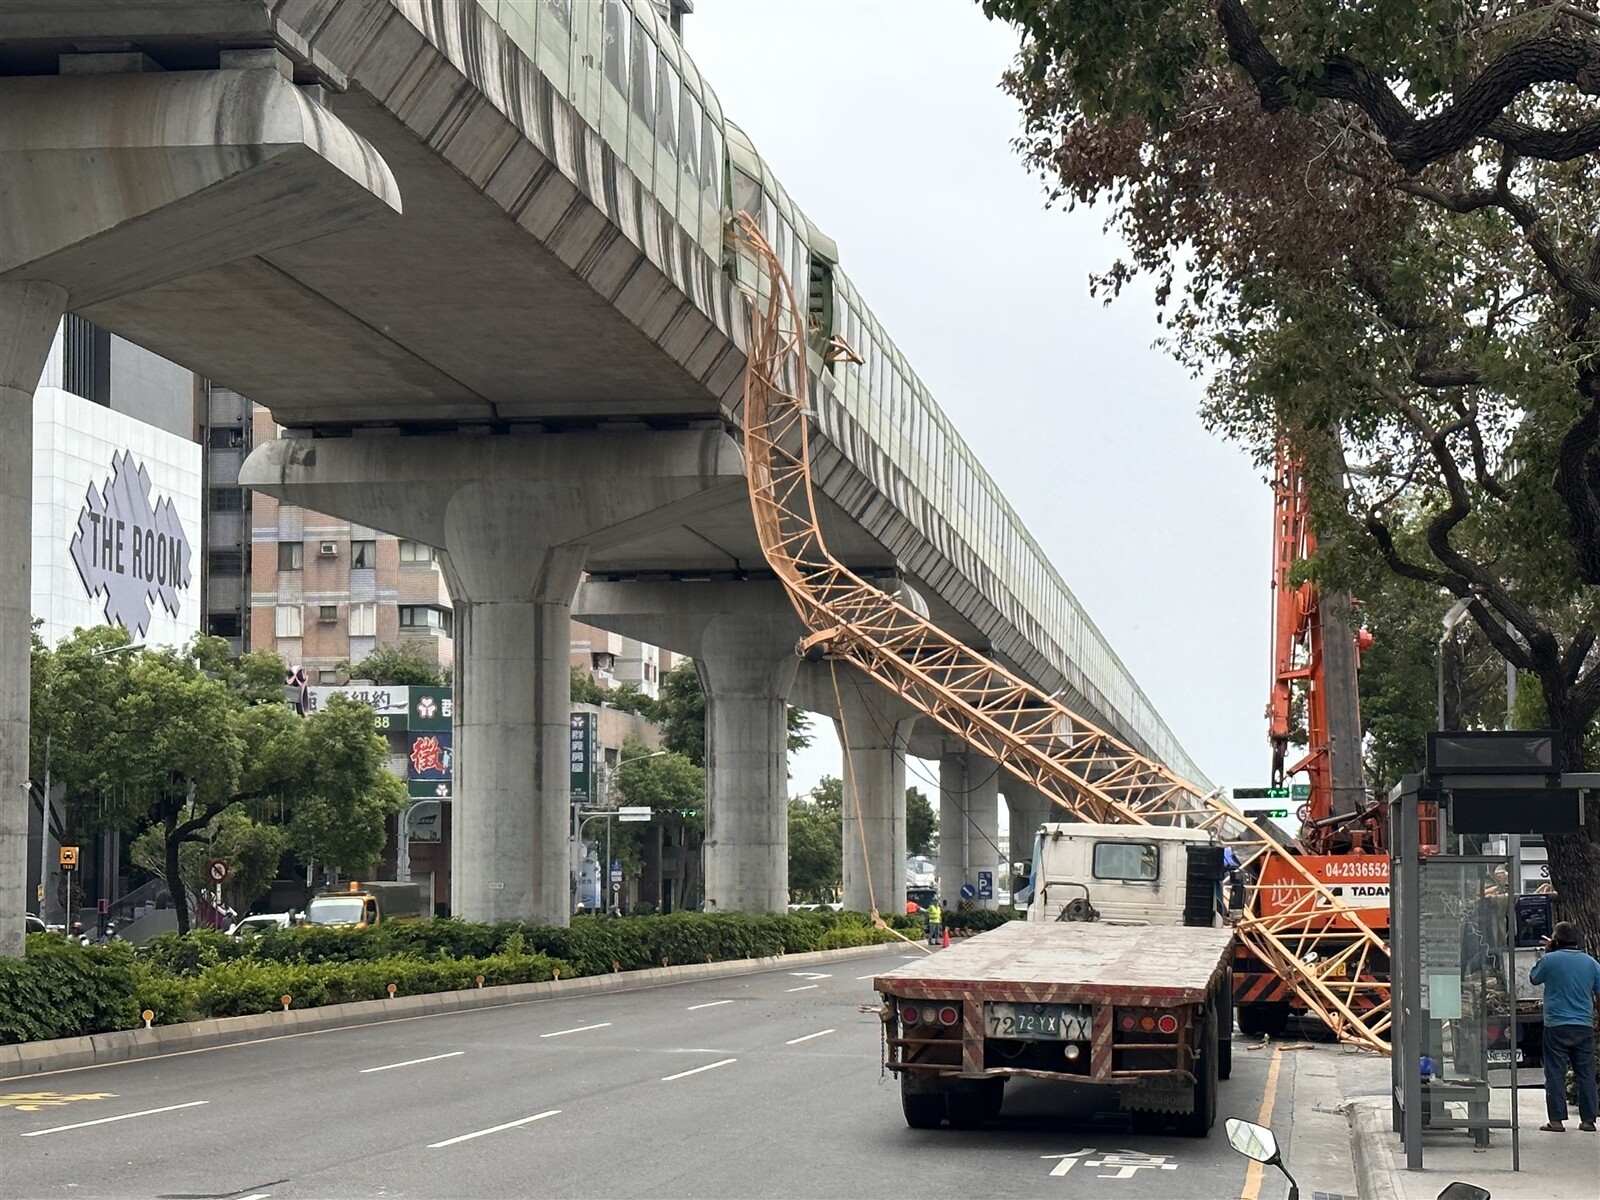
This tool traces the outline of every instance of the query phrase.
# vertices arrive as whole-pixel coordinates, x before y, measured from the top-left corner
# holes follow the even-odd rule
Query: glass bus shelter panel
[[[1490,1117],[1489,1047],[1491,1022],[1509,1020],[1513,1006],[1508,981],[1514,977],[1506,893],[1494,870],[1505,865],[1504,858],[1433,856],[1421,864],[1418,945],[1421,972],[1419,997],[1422,1020],[1419,1061],[1414,1065],[1422,1080],[1422,1121],[1424,1130],[1471,1130],[1478,1145],[1488,1145],[1489,1129],[1510,1127],[1507,1119]]]

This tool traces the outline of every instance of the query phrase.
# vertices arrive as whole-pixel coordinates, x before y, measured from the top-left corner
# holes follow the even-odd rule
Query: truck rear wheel
[[[900,1080],[903,1114],[909,1127],[915,1129],[937,1129],[946,1116],[945,1094],[939,1092],[912,1090],[911,1081],[907,1074],[901,1073]]]
[[[1289,1005],[1285,1002],[1259,1002],[1240,1005],[1238,1009],[1238,1021],[1241,1032],[1250,1035],[1281,1036],[1286,1029],[1289,1015]]]
[[[1195,1065],[1197,1079],[1194,1087],[1192,1112],[1178,1117],[1178,1129],[1182,1135],[1192,1137],[1206,1137],[1215,1122],[1219,1072],[1219,1044],[1218,1015],[1215,1007],[1210,1007],[1207,1012],[1199,1046],[1201,1057]]]
[[[977,1090],[968,1091],[951,1091],[946,1097],[947,1114],[951,1127],[957,1129],[976,1129],[983,1124],[987,1116],[987,1103],[985,1093]]]

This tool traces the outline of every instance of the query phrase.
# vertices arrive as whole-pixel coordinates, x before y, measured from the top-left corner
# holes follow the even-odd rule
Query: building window
[[[351,637],[376,637],[376,603],[354,603],[349,606],[348,619],[348,630]]]
[[[338,618],[338,604],[323,604],[319,606],[319,623],[335,623]]]
[[[213,512],[239,512],[244,510],[244,489],[237,487],[218,487],[209,489],[210,507]]]
[[[426,629],[440,632],[447,636],[451,635],[453,624],[451,611],[432,606],[399,606],[398,610],[400,627],[408,629]]]
[[[237,638],[242,636],[242,622],[240,614],[235,612],[213,613],[208,616],[208,633],[212,636],[227,638]]]
[[[278,547],[278,570],[283,571],[292,571],[301,570],[303,565],[303,542],[279,542]]]
[[[275,636],[282,638],[297,638],[302,636],[303,609],[297,605],[276,605],[275,610]]]
[[[400,540],[398,544],[399,550],[399,559],[401,563],[432,563],[434,559],[434,551],[432,547],[414,541]]]
[[[593,671],[609,673],[615,670],[615,656],[608,652],[596,652],[591,654],[591,666]]]
[[[376,569],[376,540],[351,540],[351,569]]]
[[[209,572],[213,577],[237,577],[243,574],[243,553],[237,550],[214,550],[208,555]]]
[[[244,429],[239,426],[215,426],[210,429],[208,436],[208,444],[210,448],[223,450],[242,448],[244,444]]]
[[[322,685],[337,685],[339,682],[339,671],[336,669],[320,669],[318,673],[318,682]]]

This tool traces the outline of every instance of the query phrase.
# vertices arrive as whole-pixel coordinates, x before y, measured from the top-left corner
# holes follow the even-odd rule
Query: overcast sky
[[[1202,389],[1151,343],[1159,333],[1148,286],[1133,289],[1108,309],[1088,296],[1087,277],[1113,260],[1118,248],[1092,213],[1045,211],[1041,183],[1025,171],[1010,143],[1020,130],[1016,105],[997,86],[1017,44],[1011,27],[987,22],[974,0],[699,0],[685,22],[684,43],[719,98],[811,221],[838,242],[842,266],[1186,749],[1215,784],[1265,785],[1271,765],[1263,714],[1269,687],[1270,492],[1244,454],[1203,430],[1197,415]],[[842,774],[837,743],[821,721],[817,743],[791,760],[791,791],[804,793],[824,774]],[[912,761],[908,781],[934,796],[937,770]]]

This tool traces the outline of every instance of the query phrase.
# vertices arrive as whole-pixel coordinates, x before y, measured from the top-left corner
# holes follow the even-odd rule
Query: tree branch
[[[1217,13],[1231,59],[1247,72],[1267,112],[1281,111],[1292,103],[1295,89],[1323,99],[1351,103],[1369,117],[1384,138],[1388,154],[1411,174],[1459,151],[1481,136],[1491,136],[1519,154],[1562,162],[1600,148],[1600,121],[1592,120],[1569,130],[1543,130],[1503,117],[1505,110],[1525,92],[1542,83],[1568,83],[1591,95],[1600,83],[1600,42],[1567,34],[1550,34],[1513,43],[1466,84],[1454,90],[1452,102],[1432,116],[1418,119],[1409,111],[1382,77],[1358,60],[1337,54],[1323,57],[1319,73],[1298,80],[1268,48],[1240,0],[1217,0]]]

